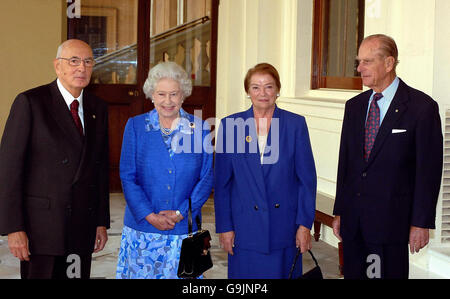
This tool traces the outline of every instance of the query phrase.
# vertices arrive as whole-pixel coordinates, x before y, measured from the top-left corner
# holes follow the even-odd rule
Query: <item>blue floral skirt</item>
[[[178,279],[177,274],[179,260],[182,240],[188,236],[187,234],[183,235],[164,235],[153,233],[140,232],[124,225],[122,234],[116,274],[116,279]]]

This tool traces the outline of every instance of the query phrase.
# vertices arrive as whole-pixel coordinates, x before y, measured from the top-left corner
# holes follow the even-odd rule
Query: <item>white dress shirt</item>
[[[68,108],[70,112],[70,106],[72,102],[76,99],[79,101],[79,105],[78,112],[81,122],[83,129],[83,133],[84,131],[84,122],[83,103],[83,90],[78,98],[73,97],[69,91],[63,86],[59,79],[57,79],[57,84],[58,88],[64,99],[68,107]]]
[[[378,104],[380,111],[380,127],[385,115],[386,115],[391,103],[392,102],[398,88],[400,82],[398,77],[396,77],[392,83],[382,92],[383,97],[376,103]],[[374,90],[370,98],[366,115],[366,122],[370,108],[371,103],[375,94]]]

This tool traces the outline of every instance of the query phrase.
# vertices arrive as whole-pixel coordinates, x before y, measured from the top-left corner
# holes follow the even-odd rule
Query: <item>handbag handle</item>
[[[299,256],[300,256],[301,252],[301,251],[299,248],[295,257],[292,265],[290,270],[288,279],[291,279],[293,272]],[[311,250],[308,250],[308,251],[312,258],[315,263],[316,267],[320,266],[319,265]]]
[[[189,198],[189,203],[188,220],[188,234],[191,235],[192,235],[192,215],[191,202],[191,198]],[[198,228],[198,230],[201,230],[201,222],[198,214],[196,217],[196,221]]]

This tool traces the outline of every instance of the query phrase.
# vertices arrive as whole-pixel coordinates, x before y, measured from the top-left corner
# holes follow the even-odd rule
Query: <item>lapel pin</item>
[[[246,140],[249,144],[252,140],[252,137],[250,136],[246,136]]]
[[[189,125],[190,128],[193,129],[195,128],[195,123],[194,122],[190,122]]]
[[[96,119],[96,115],[95,114],[91,116],[93,117],[91,118]]]
[[[394,111],[397,113],[400,111],[397,109]]]

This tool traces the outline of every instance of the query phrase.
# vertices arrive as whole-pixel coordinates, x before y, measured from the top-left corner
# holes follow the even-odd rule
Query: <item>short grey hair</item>
[[[395,40],[391,37],[384,34],[374,34],[364,38],[362,42],[375,40],[379,42],[379,47],[380,55],[383,57],[387,57],[392,56],[394,59],[394,72],[399,62],[398,58],[399,54],[399,53]]]
[[[160,79],[167,78],[172,79],[176,81],[180,84],[180,88],[182,93],[183,99],[190,96],[192,91],[192,82],[183,68],[174,62],[169,61],[167,62],[162,62],[153,67],[149,72],[146,80],[144,84],[143,89],[146,98],[151,98],[151,96],[154,92],[157,84]]]
[[[62,51],[64,47],[64,44],[62,44],[58,47],[57,51],[56,58],[60,58],[61,56]]]
[[[57,51],[56,58],[61,58],[61,55],[63,51],[66,47],[70,47],[73,43],[79,44],[77,45],[83,44],[90,49],[90,50],[92,54],[92,49],[90,45],[85,42],[81,40],[75,39],[70,39],[61,43],[58,47]]]

